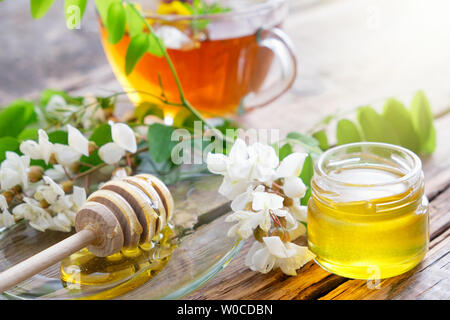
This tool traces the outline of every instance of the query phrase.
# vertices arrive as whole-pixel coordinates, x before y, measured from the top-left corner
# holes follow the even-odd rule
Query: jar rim
[[[422,163],[419,157],[413,152],[403,147],[396,145],[386,143],[374,142],[357,142],[355,143],[351,143],[338,146],[330,149],[321,154],[315,166],[315,173],[329,181],[335,184],[348,186],[361,187],[368,187],[387,186],[406,182],[420,174],[422,169]],[[341,150],[355,147],[375,147],[382,148],[405,154],[412,160],[412,166],[410,170],[402,176],[385,182],[373,183],[354,184],[337,179],[330,176],[328,174],[324,169],[324,162],[328,159],[330,155]]]

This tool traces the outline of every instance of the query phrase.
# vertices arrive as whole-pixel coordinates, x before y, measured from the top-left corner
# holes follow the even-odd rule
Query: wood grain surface
[[[222,272],[203,287],[185,298],[190,299],[450,299],[449,233],[450,185],[450,22],[448,18],[450,2],[443,0],[430,1],[422,0],[309,0],[293,0],[291,14],[282,27],[294,42],[299,63],[298,77],[291,90],[274,103],[245,115],[238,120],[245,125],[254,128],[278,128],[285,132],[291,130],[307,131],[312,125],[330,113],[341,112],[367,104],[379,106],[385,98],[395,96],[406,103],[410,102],[414,91],[424,89],[431,102],[436,121],[438,147],[432,157],[423,158],[427,195],[431,204],[431,235],[430,250],[421,264],[406,274],[381,281],[377,289],[369,289],[365,281],[345,279],[328,273],[313,262],[306,264],[293,278],[276,271],[264,275],[249,271],[242,262],[251,243],[247,243],[240,253]],[[38,21],[32,21],[29,16],[28,1],[16,0],[0,3],[0,39],[2,46],[0,53],[0,105],[17,98],[37,97],[41,89],[52,87],[82,94],[90,93],[107,94],[120,89],[103,54],[95,22],[95,14],[91,2],[80,30],[70,31],[65,28],[62,12],[62,1],[55,3],[48,16]],[[129,102],[124,101],[125,107],[130,107]]]

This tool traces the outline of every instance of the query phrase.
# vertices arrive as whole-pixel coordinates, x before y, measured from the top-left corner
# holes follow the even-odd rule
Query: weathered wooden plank
[[[202,288],[185,298],[190,299],[312,299],[322,297],[327,292],[338,286],[338,288],[343,286],[348,290],[355,290],[353,298],[358,299],[359,295],[365,294],[368,289],[363,281],[352,280],[352,285],[347,285],[346,279],[331,274],[321,268],[312,261],[299,270],[296,277],[286,277],[279,271],[274,271],[266,275],[262,275],[247,269],[244,263],[246,254],[251,244],[247,243],[238,256],[231,262],[228,267]],[[436,120],[438,145],[436,153],[428,160],[430,161],[424,168],[427,181],[434,181],[442,176],[442,181],[450,181],[450,148],[448,148],[448,142],[450,138],[450,114]],[[432,239],[438,236],[443,230],[448,229],[449,219],[449,194],[442,191],[446,189],[445,183],[431,183],[425,188],[428,196],[434,196],[431,206],[430,220],[431,224],[431,230],[430,235]],[[392,286],[399,281],[412,275],[414,270],[399,278],[392,278],[384,281]],[[435,165],[447,170],[434,170]],[[439,192],[445,196],[435,197]],[[426,259],[431,259],[429,254]]]
[[[450,299],[449,287],[450,271],[450,231],[448,228],[445,232],[432,241],[430,250],[423,262],[418,266],[412,270],[402,275],[396,277],[383,280],[374,288],[368,288],[366,281],[356,280],[349,280],[319,299],[335,299],[339,300],[360,299]]]

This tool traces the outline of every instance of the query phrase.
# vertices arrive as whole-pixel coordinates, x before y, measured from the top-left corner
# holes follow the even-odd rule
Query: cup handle
[[[241,103],[241,110],[245,112],[266,105],[275,100],[287,91],[288,91],[295,81],[297,74],[297,60],[294,52],[292,43],[288,36],[280,28],[274,28],[270,29],[260,29],[257,34],[259,46],[267,48],[273,52],[274,56],[278,58],[281,66],[281,78],[273,85],[256,93],[250,93],[245,97]]]

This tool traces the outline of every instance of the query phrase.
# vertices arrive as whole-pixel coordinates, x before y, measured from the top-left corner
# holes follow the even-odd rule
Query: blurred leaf
[[[65,144],[66,146],[68,143],[68,135],[67,131],[57,130],[59,131],[55,131],[48,133],[49,141],[53,143]]]
[[[139,123],[142,123],[147,115],[152,115],[156,116],[161,119],[164,119],[164,113],[162,109],[157,105],[153,103],[148,102],[144,102],[140,104],[136,108],[134,113],[136,118]]]
[[[31,14],[34,19],[39,19],[43,17],[51,7],[54,1],[55,0],[30,0],[30,6]]]
[[[110,125],[105,123],[98,126],[94,131],[90,137],[89,140],[95,142],[98,147],[102,146],[107,143],[112,141],[111,131],[111,127]]]
[[[300,177],[305,185],[309,187],[311,184],[311,179],[314,173],[314,164],[311,155],[308,155],[305,160],[304,163],[302,170],[300,174]]]
[[[109,5],[107,16],[107,22],[106,26],[108,33],[108,39],[111,44],[115,44],[121,40],[125,32],[126,20],[126,15],[125,10],[121,2],[114,2]]]
[[[122,0],[94,0],[95,4],[96,7],[101,19],[104,26],[106,26],[107,22],[107,15],[109,6],[114,2],[119,2]]]
[[[162,40],[156,36],[152,34],[148,34],[149,42],[148,50],[147,51],[153,55],[158,57],[162,57],[163,55],[163,50],[160,48],[164,48],[164,44]]]
[[[16,152],[19,148],[20,143],[19,142],[16,138],[10,137],[3,137],[1,138],[0,139],[0,162],[1,162],[5,159],[6,155],[5,156],[6,151],[11,151]]]
[[[362,140],[358,129],[356,125],[350,120],[346,119],[343,119],[338,122],[337,127],[337,144],[340,145],[356,142],[360,142]]]
[[[427,141],[425,142],[421,148],[421,151],[426,154],[431,154],[435,151],[436,147],[436,130],[434,126],[433,126],[431,130],[430,134]]]
[[[84,101],[84,98],[80,96],[70,96],[67,92],[59,90],[51,89],[47,89],[41,92],[40,105],[42,106],[46,106],[54,95],[58,95],[62,97],[63,97],[67,104],[72,105],[82,105]]]
[[[407,148],[416,153],[420,153],[420,141],[419,137],[414,128],[411,118],[410,114],[401,102],[397,100],[392,98],[393,99],[388,99],[384,106],[383,113],[383,117],[391,126],[396,133],[399,139],[400,145]]]
[[[357,110],[357,118],[363,132],[364,138],[365,141],[378,142],[382,142],[394,144],[399,144],[399,140],[394,130],[389,123],[386,122],[381,115],[378,114],[373,108],[369,106],[361,107]]]
[[[95,142],[98,147],[100,147],[107,143],[112,142],[111,129],[110,125],[105,123],[98,126],[94,131],[88,140]],[[81,162],[93,165],[97,165],[103,162],[98,154],[98,150],[95,150],[92,154],[87,157],[83,155],[80,160]],[[82,172],[87,170],[91,168],[87,166],[82,166],[80,170]]]
[[[314,172],[314,164],[311,155],[308,155],[308,156],[305,160],[300,177],[305,185],[307,186],[307,190],[304,197],[301,200],[301,205],[307,205],[307,203],[311,195],[311,180],[313,176]]]
[[[289,132],[286,137],[289,139],[292,139],[297,140],[303,143],[304,144],[311,146],[319,146],[319,142],[314,138],[297,132]]]
[[[293,152],[293,150],[291,144],[287,143],[283,145],[278,151],[279,160],[281,161],[287,156]]]
[[[34,140],[37,141],[38,139],[38,129],[34,128],[26,128],[18,135],[17,139],[20,141],[30,140]]]
[[[142,57],[147,51],[149,46],[149,38],[148,34],[143,33],[137,35],[132,38],[129,45],[126,53],[125,62],[125,71],[128,76],[131,73],[135,66]]]
[[[73,29],[79,27],[86,8],[87,0],[65,0],[64,11],[66,21],[66,25],[69,29]]]
[[[17,137],[27,125],[31,124],[37,120],[37,116],[35,112],[34,105],[32,102],[24,100],[16,100],[7,107],[0,112],[0,137],[6,136]]]
[[[327,150],[329,147],[328,139],[326,134],[325,130],[321,130],[316,132],[312,135],[319,143],[319,147],[323,150]]]
[[[131,38],[142,33],[142,31],[144,24],[139,14],[138,15],[134,9],[128,4],[126,4],[125,9],[126,13],[126,17],[128,28],[128,32]]]
[[[423,91],[418,91],[414,97],[412,101],[410,110],[411,114],[412,122],[416,131],[419,136],[421,148],[424,152],[429,153],[434,152],[435,140],[435,136],[433,121],[433,115],[430,106],[429,102]]]
[[[149,152],[155,162],[162,162],[167,160],[171,158],[171,153],[173,148],[177,143],[177,141],[172,141],[171,139],[174,128],[172,127],[163,125],[163,124],[156,123],[149,126],[148,131],[148,138]]]

